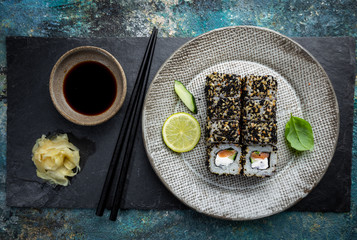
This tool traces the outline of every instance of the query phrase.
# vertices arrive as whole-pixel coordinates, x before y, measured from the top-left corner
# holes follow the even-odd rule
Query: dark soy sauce
[[[64,81],[63,88],[65,99],[72,109],[82,114],[89,115],[97,115],[102,113],[109,109],[115,100],[117,92],[117,87],[115,78],[109,69],[101,63],[92,61],[87,61],[75,65],[66,75]]]

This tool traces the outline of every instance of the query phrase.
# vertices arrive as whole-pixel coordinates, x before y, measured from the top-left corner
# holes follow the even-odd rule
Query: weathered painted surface
[[[284,0],[276,1],[200,1],[167,0],[155,1],[136,0],[132,1],[93,1],[57,0],[53,1],[17,0],[15,1],[0,1],[0,239],[111,239],[116,238],[159,239],[163,238],[192,239],[242,238],[255,239],[357,239],[357,98],[355,98],[354,125],[353,135],[355,140],[353,146],[352,189],[351,213],[306,213],[284,212],[274,216],[259,220],[246,222],[233,222],[214,219],[190,210],[180,211],[142,211],[132,210],[120,212],[118,222],[110,222],[107,215],[101,218],[94,216],[94,210],[28,209],[7,208],[5,202],[6,154],[6,64],[5,37],[10,35],[25,36],[40,36],[59,37],[148,36],[153,26],[160,26],[160,37],[192,37],[216,28],[234,25],[253,25],[267,27],[289,36],[357,36],[357,5],[355,0],[325,1],[316,0],[308,1]]]

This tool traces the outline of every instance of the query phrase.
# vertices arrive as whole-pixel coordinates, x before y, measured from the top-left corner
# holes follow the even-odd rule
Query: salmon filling
[[[251,163],[251,167],[256,169],[263,170],[269,168],[269,161],[270,153],[265,152],[261,152],[256,151],[252,152],[250,159]]]
[[[233,163],[236,157],[237,153],[237,151],[232,149],[226,149],[218,152],[215,161],[215,165],[218,166],[228,166]]]

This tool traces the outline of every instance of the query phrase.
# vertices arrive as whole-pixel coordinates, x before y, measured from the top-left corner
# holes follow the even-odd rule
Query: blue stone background
[[[169,211],[141,211],[135,210],[121,211],[116,222],[108,221],[108,213],[102,218],[96,217],[93,209],[77,209],[73,210],[55,209],[28,209],[10,208],[6,206],[5,197],[6,162],[6,51],[5,40],[6,36],[73,37],[132,37],[149,36],[152,26],[160,26],[159,37],[194,37],[213,29],[233,25],[252,25],[270,28],[291,37],[328,36],[350,36],[357,37],[357,2],[353,0],[308,0],[304,1],[292,0],[267,1],[261,0],[228,1],[162,0],[157,1],[135,0],[131,1],[119,0],[108,1],[50,0],[46,1],[26,0],[18,0],[8,1],[0,0],[0,239],[166,239],[311,239],[357,239],[357,98],[355,98],[353,138],[352,195],[351,211],[347,213],[317,213],[285,212],[259,220],[242,222],[223,221],[203,215],[191,210]]]

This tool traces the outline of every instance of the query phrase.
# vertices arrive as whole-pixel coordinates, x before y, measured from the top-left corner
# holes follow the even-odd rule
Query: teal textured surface
[[[211,218],[190,210],[172,211],[139,211],[135,210],[121,211],[117,222],[108,222],[108,214],[101,218],[96,217],[93,210],[31,209],[9,208],[5,206],[6,150],[6,61],[5,36],[86,37],[101,37],[148,36],[153,26],[160,26],[160,37],[193,37],[210,30],[221,27],[235,25],[252,25],[270,28],[288,36],[300,37],[311,36],[350,36],[357,37],[357,6],[354,0],[330,1],[312,1],[306,2],[283,0],[278,2],[261,0],[253,1],[220,1],[163,1],[149,2],[141,0],[129,1],[114,1],[110,4],[99,1],[65,1],[59,0],[49,1],[22,0],[24,1],[0,1],[0,8],[0,216],[0,239],[110,239],[114,238],[157,239],[169,238],[176,239],[230,239],[234,238],[261,239],[357,239],[357,100],[355,96],[354,125],[353,135],[354,139],[353,150],[351,211],[347,213],[313,213],[285,212],[264,219],[246,222],[231,222]]]

